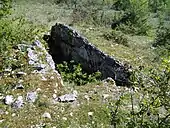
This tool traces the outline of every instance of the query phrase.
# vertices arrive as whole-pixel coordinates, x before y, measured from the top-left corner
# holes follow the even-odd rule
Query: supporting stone
[[[86,38],[82,36],[69,26],[58,23],[56,25],[52,26],[51,33],[47,42],[48,42],[49,47],[49,51],[53,58],[56,63],[59,63],[63,61],[68,61],[73,60],[76,62],[81,64],[84,70],[90,73],[97,72],[95,71],[100,71],[102,74],[102,78],[104,79],[108,77],[111,77],[116,81],[117,85],[125,85],[129,84],[129,81],[130,73],[126,67],[118,61],[103,52],[90,43],[89,42]]]

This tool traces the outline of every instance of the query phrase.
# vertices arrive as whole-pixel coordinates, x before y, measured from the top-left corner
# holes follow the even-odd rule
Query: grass
[[[12,94],[16,97],[20,95],[26,96],[26,92],[40,90],[38,93],[38,98],[36,102],[32,104],[26,103],[22,109],[15,110],[1,102],[0,103],[0,110],[8,113],[4,114],[0,114],[0,127],[18,128],[29,127],[41,127],[50,128],[54,127],[61,128],[80,128],[78,127],[87,128],[109,128],[113,119],[113,115],[111,115],[111,111],[116,111],[117,101],[123,95],[124,100],[121,104],[119,113],[120,119],[124,117],[130,117],[127,115],[131,112],[130,89],[125,87],[117,87],[110,83],[101,82],[93,83],[82,86],[76,86],[73,84],[65,83],[63,88],[59,88],[57,85],[57,79],[51,79],[51,74],[47,74],[47,81],[42,81],[40,76],[36,74],[31,74],[32,69],[26,64],[27,58],[22,58],[21,56],[19,63],[24,64],[23,68],[17,68],[20,70],[27,72],[28,75],[18,78],[15,76],[0,77],[0,93],[3,97],[8,94]],[[73,24],[73,27],[83,35],[93,44],[100,49],[124,63],[128,63],[134,67],[142,66],[149,67],[158,64],[153,62],[155,55],[151,47],[152,37],[126,35],[128,42],[128,47],[111,40],[106,40],[103,35],[112,31],[109,25],[107,26],[95,26],[91,24],[87,24],[83,22]],[[51,1],[39,0],[32,1],[28,0],[15,0],[13,14],[8,18],[11,19],[18,17],[25,17],[31,24],[43,26],[43,30],[34,33],[41,39],[43,33],[49,31],[52,25],[58,22],[66,24],[72,24],[73,19],[72,14],[73,10],[64,5],[62,6],[51,3]],[[59,96],[73,91],[75,89],[78,93],[78,98],[76,102],[70,103],[53,103],[53,94]],[[21,78],[23,80],[24,90],[14,90],[13,87]],[[138,103],[142,94],[137,92],[133,95],[137,97],[134,103],[137,108],[140,108]],[[7,59],[16,55],[20,55],[11,48]],[[130,119],[127,118],[126,121],[117,120],[120,124],[119,126],[123,128]],[[51,114],[51,119],[41,117],[45,111]],[[0,66],[4,64],[4,60],[0,56]],[[27,30],[29,27],[28,23],[27,26],[23,27],[23,30]],[[27,43],[32,43],[35,37],[31,37],[31,40]],[[93,115],[88,115],[90,111]],[[29,34],[29,38],[33,35]],[[108,97],[104,98],[107,94]]]
[[[90,25],[84,24],[84,22],[80,22],[82,23],[75,24],[73,27],[84,35],[92,43],[100,49],[122,61],[124,61],[133,65],[134,66],[142,64],[143,65],[150,65],[152,60],[153,60],[154,56],[153,50],[150,48],[151,46],[150,42],[152,41],[151,38],[139,36],[138,37],[127,35],[129,41],[128,42],[130,46],[131,47],[126,47],[122,45],[117,45],[115,42],[111,41],[107,41],[107,40],[103,38],[103,33],[104,34],[109,31],[112,31],[110,27],[101,26],[97,27]],[[21,15],[25,16],[28,20],[34,23],[46,25],[49,30],[51,26],[58,22],[65,23],[63,24],[68,24],[72,23],[73,18],[71,14],[73,10],[66,7],[60,7],[57,5],[53,4],[49,2],[46,2],[42,0],[38,0],[40,1],[30,1],[24,2],[22,1],[18,3],[15,7],[14,16],[17,15],[17,16]],[[91,29],[88,28],[93,28]]]

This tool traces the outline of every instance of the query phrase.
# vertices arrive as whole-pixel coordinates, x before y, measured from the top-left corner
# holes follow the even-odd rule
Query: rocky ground
[[[99,127],[109,127],[110,113],[112,105],[108,105],[113,101],[115,101],[120,98],[121,95],[127,95],[130,93],[130,89],[126,87],[119,87],[115,85],[115,81],[111,78],[109,78],[100,82],[96,83],[89,84],[85,86],[77,86],[64,83],[64,85],[60,75],[55,69],[55,65],[51,57],[45,49],[41,42],[37,40],[31,45],[20,44],[15,48],[13,48],[14,52],[15,53],[11,59],[15,61],[17,54],[23,54],[26,59],[25,62],[25,68],[16,68],[10,67],[1,73],[0,82],[1,85],[4,85],[0,94],[0,127],[14,127],[18,128],[25,127],[39,128],[44,127],[78,127],[92,127],[93,125]],[[128,103],[124,103],[127,107],[128,107]],[[98,120],[103,120],[102,122],[98,122]]]

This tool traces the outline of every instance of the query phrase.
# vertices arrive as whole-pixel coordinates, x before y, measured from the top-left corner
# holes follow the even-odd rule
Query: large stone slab
[[[63,24],[57,23],[56,25],[52,26],[51,31],[51,33],[49,39],[48,38],[49,51],[53,58],[56,63],[60,63],[62,61],[68,61],[73,60],[76,62],[81,64],[84,70],[91,73],[93,72],[100,71],[102,74],[102,78],[104,79],[108,77],[112,77],[116,82],[118,84],[125,85],[129,84],[129,81],[130,73],[126,67],[118,61],[116,60],[112,57],[106,54],[97,48],[89,42],[86,38],[82,36],[76,31],[72,28],[68,26]]]

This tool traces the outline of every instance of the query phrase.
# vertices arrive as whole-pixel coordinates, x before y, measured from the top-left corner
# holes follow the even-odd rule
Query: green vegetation
[[[39,90],[39,96],[36,102],[32,104],[26,104],[22,109],[16,110],[4,104],[2,99],[0,99],[0,127],[42,127],[49,128],[53,127],[62,128],[70,127],[77,128],[81,127],[96,128],[107,128],[111,127],[118,128],[140,128],[166,128],[170,127],[170,36],[170,4],[169,0],[47,0],[17,0],[13,1],[9,0],[1,0],[0,2],[0,97],[7,95],[13,95],[16,97],[20,95],[25,96],[28,91],[32,91]],[[21,52],[16,49],[17,45],[22,43],[27,44],[31,44],[34,40],[38,39],[44,43],[42,39],[43,33],[47,32],[56,22],[59,22],[71,25],[78,30],[84,35],[98,48],[120,60],[133,66],[133,74],[131,77],[132,84],[129,88],[125,87],[116,87],[113,82],[99,81],[100,73],[88,74],[82,71],[81,65],[70,62],[56,65],[61,74],[66,85],[62,88],[57,88],[57,79],[50,79],[52,74],[49,74],[47,81],[42,81],[41,76],[30,73],[34,70],[29,66],[26,51]],[[75,89],[78,93],[78,97],[76,102],[70,103],[53,103],[53,94],[60,95],[72,92]],[[5,73],[6,69],[10,69],[14,72],[17,71],[24,71],[28,75],[18,77],[14,74],[1,76]],[[23,79],[24,90],[15,90],[13,86]],[[41,117],[44,112],[49,112],[51,115],[51,119]]]
[[[88,83],[95,82],[97,82],[97,80],[100,80],[101,74],[100,72],[93,73],[91,74],[83,73],[82,68],[80,64],[77,64],[73,61],[69,61],[71,62],[66,63],[68,62],[63,62],[63,64],[58,64],[57,67],[58,70],[60,74],[61,74],[64,81],[76,84],[77,85],[84,85]]]

